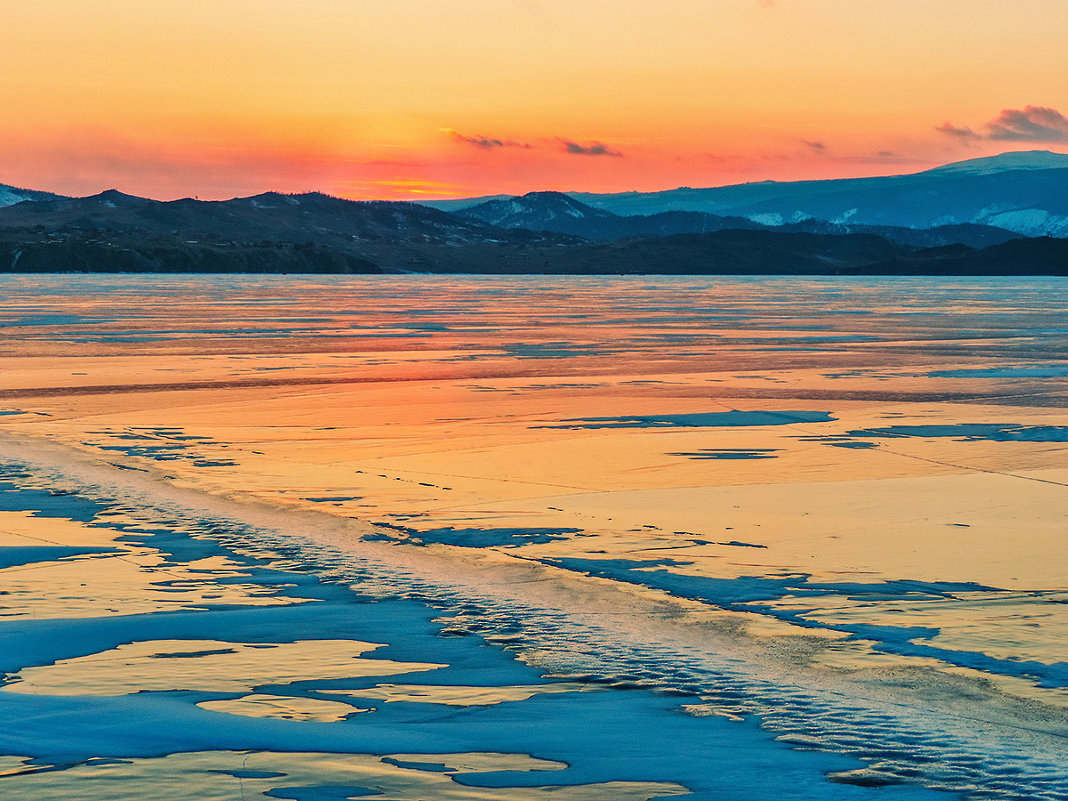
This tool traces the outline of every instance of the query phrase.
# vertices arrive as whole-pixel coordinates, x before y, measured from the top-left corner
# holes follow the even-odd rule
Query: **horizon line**
[[[239,195],[201,200],[198,195],[188,195],[165,199],[128,193],[114,186],[86,195],[66,195],[49,190],[4,184],[0,186],[17,191],[37,192],[55,195],[59,199],[87,199],[113,192],[129,197],[163,203],[191,200],[202,202],[224,202],[258,197],[271,194],[292,197],[315,194],[352,202],[375,202],[423,204],[427,202],[458,202],[506,197],[519,197],[533,193],[554,192],[571,196],[578,195],[610,196],[614,195],[653,194],[683,190],[693,190],[720,189],[761,184],[790,184],[819,183],[837,181],[859,181],[918,175],[956,165],[994,160],[1012,154],[1045,154],[1068,157],[1068,153],[1064,153],[1047,149],[1030,149],[1026,150],[1009,150],[993,155],[953,161],[913,172],[890,173],[870,176],[813,178],[794,180],[780,180],[771,178],[733,183],[699,186],[679,185],[649,190],[624,190],[612,192],[600,192],[551,188],[530,189],[522,193],[494,192],[477,195],[451,196],[403,199],[379,197],[349,197],[316,189],[289,192],[273,189],[267,189],[247,195]]]

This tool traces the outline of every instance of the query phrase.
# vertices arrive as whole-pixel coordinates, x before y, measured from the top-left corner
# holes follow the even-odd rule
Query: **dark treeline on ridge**
[[[1068,226],[1068,169],[1018,169],[1018,158],[1009,171],[991,173],[988,159],[976,175],[946,167],[913,176],[788,184],[767,183],[706,190],[682,190],[646,195],[589,196],[600,208],[560,192],[533,192],[523,196],[437,203],[444,208],[400,202],[346,200],[317,193],[290,195],[271,193],[225,201],[180,200],[165,202],[131,196],[112,190],[81,199],[7,188],[10,205],[0,206],[0,272],[277,273],[696,274],[797,274],[1068,275],[1068,240],[1059,237]],[[924,218],[910,202],[910,187],[922,186],[929,207]],[[672,208],[693,197],[726,213]],[[889,187],[898,192],[901,211],[886,208]],[[830,213],[826,220],[807,214],[806,201]],[[928,195],[939,191],[945,214],[937,215]],[[623,214],[607,209],[629,206],[650,212]],[[887,224],[886,219],[908,220],[912,225]],[[994,219],[1008,228],[979,221]],[[883,181],[873,195],[872,181]]]

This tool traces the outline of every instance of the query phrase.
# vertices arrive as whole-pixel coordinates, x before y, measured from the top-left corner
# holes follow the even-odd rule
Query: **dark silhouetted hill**
[[[270,193],[224,201],[179,200],[161,203],[111,190],[86,198],[46,197],[0,208],[0,272],[139,272],[370,273],[374,272],[604,274],[886,274],[1064,275],[1066,257],[1064,240],[1044,238],[1023,241],[996,229],[965,225],[917,231],[810,220],[774,228],[759,223],[700,213],[672,212],[633,218],[593,209],[558,193],[534,193],[519,199],[500,199],[477,214],[453,214],[409,203],[348,201],[316,193],[289,195]],[[510,226],[522,222],[539,230]]]

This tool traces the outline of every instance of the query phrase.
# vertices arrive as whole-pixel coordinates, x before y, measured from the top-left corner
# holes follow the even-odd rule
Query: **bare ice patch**
[[[828,422],[836,420],[829,412],[817,411],[732,411],[662,415],[642,415],[611,417],[578,418],[563,420],[559,425],[537,426],[541,428],[579,429],[680,428],[770,426]]]

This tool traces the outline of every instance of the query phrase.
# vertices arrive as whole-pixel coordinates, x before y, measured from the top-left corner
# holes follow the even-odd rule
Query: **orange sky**
[[[912,172],[949,161],[1020,149],[1068,150],[1068,2],[1059,0],[567,0],[52,0],[0,4],[4,56],[0,72],[0,183],[81,195],[109,188],[165,199],[190,195],[224,198],[261,192],[318,190],[352,198],[430,198],[550,189],[606,191]]]

